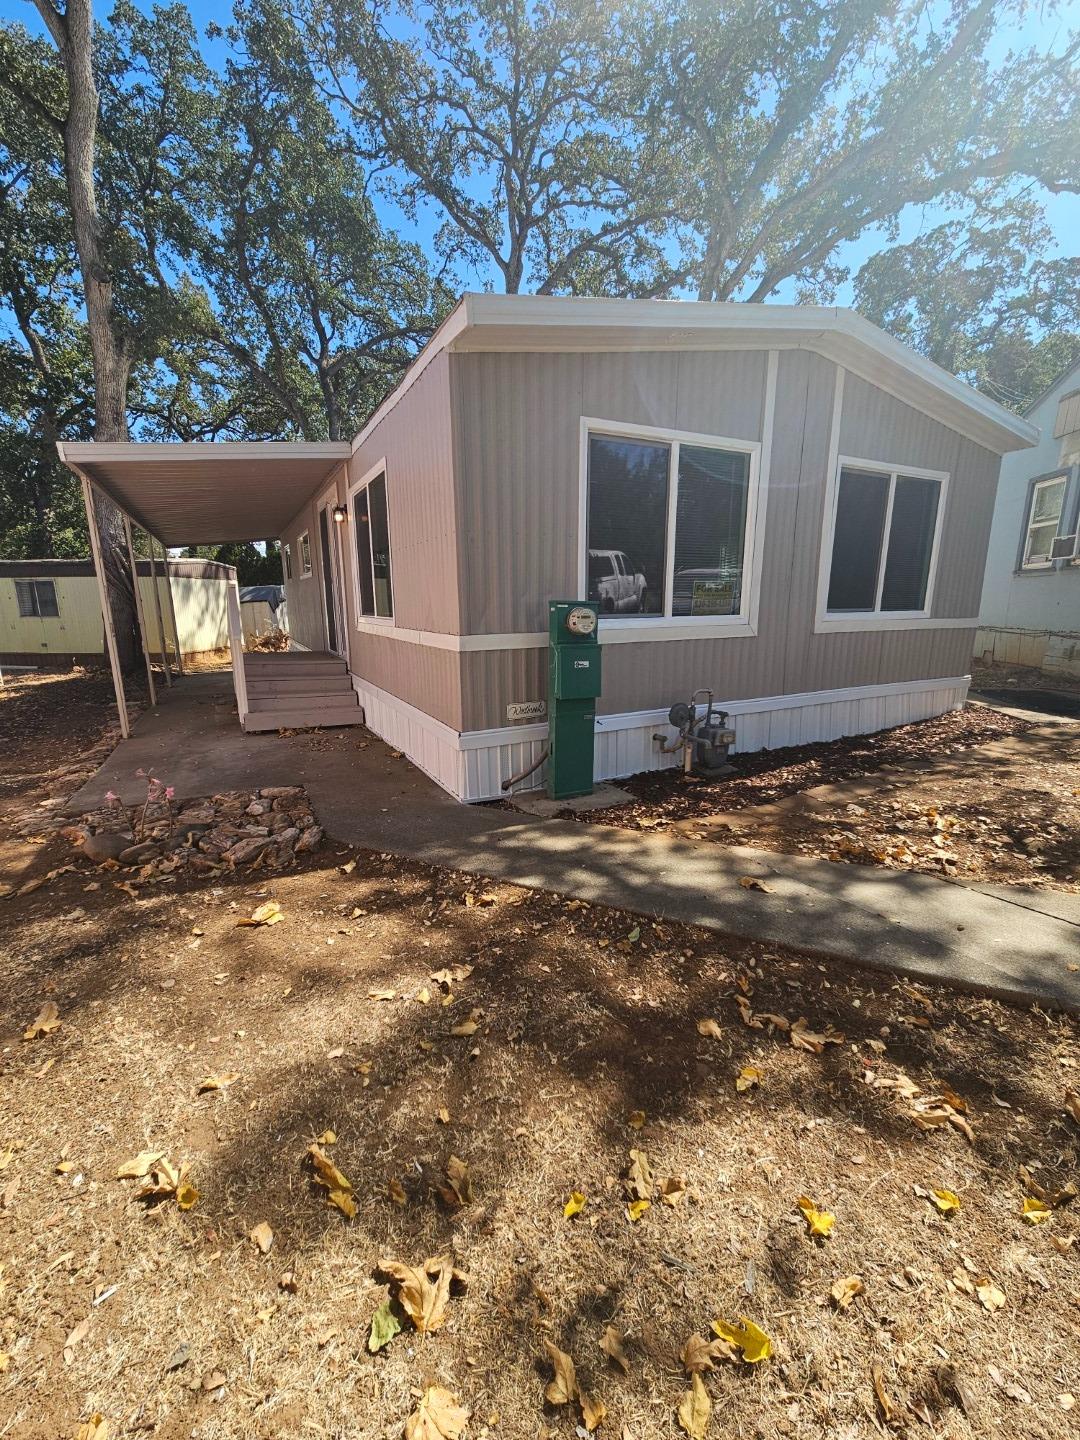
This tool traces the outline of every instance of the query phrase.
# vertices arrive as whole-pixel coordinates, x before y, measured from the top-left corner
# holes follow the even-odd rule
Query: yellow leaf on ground
[[[711,1322],[714,1332],[722,1339],[737,1347],[741,1352],[743,1360],[751,1364],[760,1363],[771,1356],[771,1341],[767,1334],[751,1321],[741,1316],[738,1325],[732,1325],[722,1321]]]
[[[699,1034],[707,1037],[721,1039],[723,1033],[720,1025],[714,1018],[703,1018],[697,1022],[697,1029]]]
[[[680,1427],[693,1440],[705,1440],[712,1408],[710,1400],[700,1374],[695,1372],[692,1377],[692,1388],[684,1394],[678,1408],[677,1416]]]
[[[958,1214],[962,1208],[960,1198],[953,1192],[947,1189],[935,1188],[930,1191],[930,1199],[937,1209],[944,1215]]]
[[[351,1183],[343,1173],[317,1145],[311,1145],[307,1153],[313,1164],[316,1183],[326,1188],[328,1203],[339,1209],[350,1219],[358,1213]]]
[[[627,1208],[627,1215],[631,1222],[638,1222],[650,1207],[650,1201],[646,1199],[639,1199],[628,1203]]]
[[[807,1196],[800,1196],[797,1203],[807,1223],[810,1235],[820,1237],[828,1237],[832,1232],[835,1222],[835,1215],[829,1212],[816,1209],[812,1201]]]
[[[763,1071],[758,1067],[751,1065],[741,1067],[735,1080],[736,1090],[741,1093],[760,1085],[763,1079]]]
[[[259,1251],[264,1255],[268,1254],[272,1248],[274,1237],[272,1229],[268,1223],[264,1221],[256,1225],[250,1233],[249,1237]]]
[[[880,1366],[874,1364],[871,1368],[871,1378],[882,1419],[886,1424],[890,1423],[896,1412],[896,1408],[886,1390]]]
[[[255,927],[272,925],[285,919],[279,902],[271,900],[258,906],[249,917],[242,918],[237,921],[237,926],[244,927]]]
[[[240,1078],[239,1072],[230,1072],[221,1074],[214,1074],[206,1077],[197,1087],[199,1093],[225,1090]]]
[[[629,1152],[629,1165],[625,1187],[629,1194],[638,1199],[647,1199],[652,1195],[653,1179],[646,1151],[632,1148]]]
[[[136,1179],[146,1177],[155,1164],[164,1158],[165,1152],[159,1151],[145,1151],[122,1163],[117,1169],[116,1178],[121,1179]]]
[[[392,1278],[398,1286],[398,1300],[418,1331],[429,1334],[441,1327],[445,1320],[452,1281],[464,1282],[464,1276],[454,1269],[450,1255],[425,1259],[421,1267],[414,1267],[392,1260],[380,1261],[378,1269]]]
[[[407,1419],[405,1427],[405,1440],[459,1440],[470,1417],[470,1412],[462,1407],[452,1393],[441,1387],[434,1386],[426,1389],[415,1412]]]
[[[628,1117],[628,1124],[635,1129],[641,1129],[644,1125],[646,1121],[646,1113],[642,1110],[633,1110]]]
[[[75,1440],[108,1440],[109,1434],[109,1424],[99,1412],[93,1415],[90,1420],[80,1425],[75,1433]]]
[[[579,1400],[585,1429],[590,1433],[598,1428],[607,1414],[606,1407],[600,1399],[583,1392],[579,1392]]]
[[[624,1349],[624,1338],[616,1327],[609,1325],[605,1330],[599,1342],[599,1348],[622,1369],[624,1373],[629,1374],[629,1364]]]
[[[587,1198],[582,1192],[576,1191],[572,1191],[564,1207],[564,1218],[570,1218],[582,1212],[587,1203]]]
[[[1050,1208],[1044,1201],[1029,1196],[1024,1198],[1022,1209],[1022,1217],[1028,1224],[1037,1225],[1049,1219],[1052,1213]]]
[[[545,1389],[545,1396],[549,1403],[556,1405],[568,1404],[577,1397],[578,1391],[575,1366],[571,1357],[549,1341],[545,1341],[545,1347],[554,1370],[554,1376]]]
[[[327,1129],[318,1136],[316,1143],[321,1146],[335,1144],[337,1140],[336,1132],[332,1129]]]
[[[23,1038],[30,1041],[48,1035],[58,1029],[61,1024],[58,1007],[52,1000],[44,1002],[35,1018],[24,1032]]]
[[[184,1211],[191,1210],[197,1203],[200,1197],[198,1190],[191,1183],[183,1183],[176,1189],[176,1197],[178,1208]]]
[[[830,1296],[839,1309],[845,1310],[850,1306],[854,1298],[864,1290],[863,1282],[860,1276],[852,1275],[836,1280],[830,1290]]]

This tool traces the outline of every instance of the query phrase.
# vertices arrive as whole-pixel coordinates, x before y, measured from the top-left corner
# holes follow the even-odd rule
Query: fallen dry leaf
[[[624,1186],[630,1195],[643,1200],[651,1196],[653,1188],[653,1179],[646,1151],[634,1148],[629,1151],[630,1162]]]
[[[195,1186],[187,1182],[181,1182],[176,1189],[176,1200],[179,1209],[183,1211],[191,1210],[197,1204],[200,1197],[199,1193]]]
[[[165,1157],[165,1151],[145,1151],[122,1163],[116,1171],[116,1179],[140,1179],[146,1177],[157,1163]]]
[[[891,1423],[896,1413],[896,1408],[886,1390],[880,1366],[874,1364],[871,1368],[871,1376],[874,1390],[882,1419],[887,1425]]]
[[[1042,1200],[1029,1196],[1023,1198],[1022,1211],[1022,1217],[1024,1221],[1032,1225],[1042,1224],[1050,1218],[1052,1212],[1049,1206]]]
[[[714,1361],[718,1359],[733,1361],[740,1359],[740,1351],[730,1342],[719,1337],[711,1341],[695,1333],[687,1341],[682,1349],[680,1357],[685,1370],[691,1374],[701,1373],[715,1369]]]
[[[420,1267],[412,1267],[393,1260],[379,1261],[378,1269],[395,1281],[398,1287],[397,1299],[420,1333],[433,1333],[445,1322],[452,1282],[465,1283],[465,1277],[455,1269],[449,1255],[427,1258]]]
[[[402,1208],[406,1203],[406,1193],[399,1179],[395,1177],[388,1182],[388,1195],[392,1203]]]
[[[205,1078],[197,1087],[198,1093],[225,1090],[240,1078],[239,1072],[230,1072],[222,1074],[214,1074]]]
[[[264,1221],[256,1225],[250,1233],[249,1237],[261,1254],[265,1255],[269,1253],[273,1245],[274,1235],[270,1225]]]
[[[455,1395],[441,1387],[433,1386],[426,1389],[415,1412],[407,1418],[405,1429],[405,1440],[459,1440],[470,1417],[470,1412],[459,1405]]]
[[[800,1196],[797,1203],[807,1223],[810,1235],[823,1238],[830,1236],[835,1224],[835,1215],[830,1212],[818,1210],[807,1196]]]
[[[686,1181],[684,1176],[669,1176],[661,1179],[658,1184],[658,1192],[663,1203],[675,1208],[686,1196]]]
[[[1032,1404],[1032,1396],[1026,1389],[1015,1382],[1008,1380],[995,1365],[987,1365],[987,1372],[994,1381],[1010,1399],[1023,1404]]]
[[[554,1369],[554,1376],[545,1389],[545,1398],[553,1405],[562,1405],[570,1403],[577,1397],[578,1391],[575,1366],[570,1356],[549,1341],[544,1341],[545,1347]]]
[[[313,1166],[315,1182],[327,1189],[327,1202],[340,1210],[350,1219],[356,1216],[357,1210],[352,1184],[343,1173],[317,1145],[311,1145],[307,1152]]]
[[[936,1208],[944,1215],[959,1214],[962,1208],[960,1198],[953,1192],[947,1189],[935,1188],[929,1192],[929,1198]]]
[[[1064,1102],[1064,1107],[1073,1120],[1080,1126],[1080,1093],[1071,1088],[1066,1088]]]
[[[746,1065],[741,1068],[736,1077],[735,1082],[737,1092],[742,1093],[759,1086],[763,1079],[763,1072],[758,1066]]]
[[[240,927],[251,927],[268,926],[278,923],[284,919],[279,902],[270,900],[258,906],[249,917],[244,917],[237,920],[236,924]]]
[[[565,1218],[570,1218],[582,1212],[587,1203],[587,1198],[582,1192],[576,1191],[572,1191],[564,1207],[563,1213]]]
[[[628,1117],[628,1124],[635,1129],[640,1129],[646,1124],[646,1113],[642,1110],[633,1110]]]
[[[599,1342],[599,1348],[623,1370],[624,1374],[629,1374],[629,1364],[624,1349],[624,1338],[616,1327],[609,1325],[605,1330]]]
[[[864,1285],[861,1277],[857,1275],[851,1275],[836,1280],[830,1289],[830,1296],[839,1309],[846,1310],[851,1304],[854,1298],[863,1291]]]
[[[43,1037],[56,1031],[61,1025],[58,1007],[52,1000],[43,1003],[37,1015],[24,1032],[23,1039],[30,1041]]]
[[[1004,1292],[1000,1290],[989,1276],[980,1276],[975,1283],[975,1291],[980,1302],[987,1311],[992,1314],[1004,1307],[1006,1300]]]
[[[627,1213],[629,1220],[635,1223],[639,1221],[651,1206],[651,1202],[646,1199],[638,1199],[632,1201],[627,1204]]]
[[[727,1342],[737,1347],[746,1363],[755,1364],[762,1362],[771,1355],[771,1339],[756,1324],[741,1316],[738,1325],[733,1325],[723,1321],[712,1321],[713,1332]]]
[[[744,889],[757,891],[765,893],[773,893],[773,887],[769,885],[765,882],[753,876],[741,876],[739,880],[740,887]]]
[[[75,1433],[75,1440],[109,1440],[109,1424],[100,1412],[95,1412],[88,1421],[80,1424]]]
[[[579,1402],[586,1431],[591,1433],[599,1427],[607,1415],[606,1407],[602,1400],[583,1391],[579,1391]]]
[[[821,1054],[827,1044],[842,1045],[845,1037],[830,1026],[823,1032],[811,1032],[806,1017],[801,1017],[790,1026],[789,1038],[794,1047]]]
[[[691,1389],[684,1394],[678,1408],[677,1416],[680,1427],[693,1440],[705,1440],[712,1408],[711,1403],[700,1373],[693,1372]]]
[[[83,1318],[70,1332],[65,1341],[63,1349],[63,1356],[65,1364],[71,1365],[74,1350],[86,1336],[90,1327],[89,1318]]]
[[[468,1164],[455,1155],[450,1155],[445,1168],[446,1184],[439,1183],[437,1187],[440,1195],[445,1203],[452,1209],[458,1209],[471,1202],[473,1197],[470,1172]]]
[[[390,1300],[385,1300],[373,1313],[367,1345],[369,1352],[376,1353],[387,1345],[402,1329],[402,1325],[394,1311]]]
[[[697,1029],[698,1033],[704,1036],[718,1039],[722,1038],[722,1030],[718,1022],[712,1018],[702,1018],[697,1023]]]

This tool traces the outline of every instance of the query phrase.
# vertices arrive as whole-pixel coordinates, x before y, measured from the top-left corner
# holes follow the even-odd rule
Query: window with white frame
[[[303,531],[298,538],[298,547],[300,563],[301,578],[311,577],[312,572],[312,564],[309,531]]]
[[[293,578],[291,544],[285,542],[282,547],[283,565],[283,573],[285,581],[291,581]]]
[[[846,461],[840,464],[835,490],[826,611],[831,615],[926,615],[929,611],[947,475],[938,473],[884,468]]]
[[[54,580],[49,579],[33,580],[15,580],[19,617],[55,618],[59,616],[58,604]]]
[[[357,601],[359,617],[371,619],[392,619],[394,615],[387,491],[385,470],[380,469],[364,479],[351,493],[357,578]]]
[[[1037,481],[1032,488],[1023,550],[1022,569],[1049,568],[1053,563],[1053,541],[1059,533],[1067,486],[1068,476],[1060,475]]]
[[[586,421],[586,594],[607,615],[626,618],[739,617],[747,613],[757,473],[757,446],[642,427],[606,429]]]

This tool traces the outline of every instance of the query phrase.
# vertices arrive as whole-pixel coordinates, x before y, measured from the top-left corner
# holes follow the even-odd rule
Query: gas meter
[[[590,602],[549,602],[549,676],[548,680],[549,748],[547,787],[549,798],[560,799],[591,793],[593,786],[593,759],[596,699],[601,690],[601,651],[598,641],[598,608]]]

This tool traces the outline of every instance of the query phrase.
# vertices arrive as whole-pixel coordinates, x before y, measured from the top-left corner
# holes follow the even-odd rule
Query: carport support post
[[[163,570],[164,574],[166,595],[174,639],[174,656],[178,676],[183,677],[184,673],[181,646],[176,617],[169,565],[168,551],[165,543],[161,540]]]
[[[172,676],[168,653],[168,642],[164,626],[160,594],[157,578],[155,552],[155,541],[153,536],[148,532],[150,559],[150,571],[157,623],[160,638],[162,658],[164,667],[167,687],[172,688]]]
[[[78,471],[82,485],[84,501],[104,628],[106,645],[114,687],[122,738],[127,739],[130,735],[130,725],[111,609],[106,582],[92,486],[85,473]]]
[[[131,519],[125,513],[123,517],[128,554],[130,562],[140,635],[147,674],[149,695],[151,706],[156,707],[156,692],[148,643],[144,613],[132,537]]]

